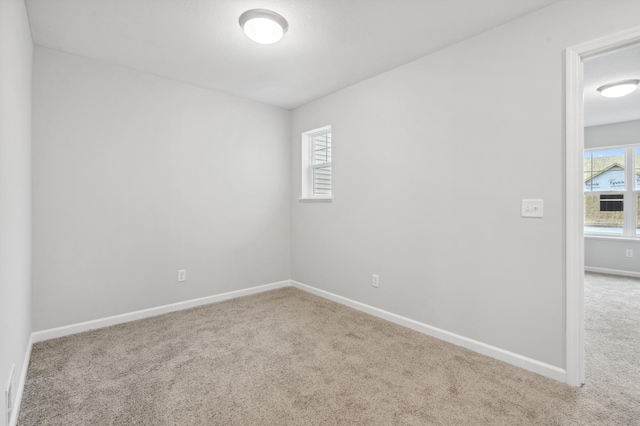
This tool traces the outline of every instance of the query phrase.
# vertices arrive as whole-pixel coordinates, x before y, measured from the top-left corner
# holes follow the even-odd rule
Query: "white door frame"
[[[584,141],[583,60],[602,53],[640,42],[640,27],[638,27],[568,48],[566,52],[566,205],[566,348],[565,356],[566,382],[572,386],[579,386],[585,382],[584,363],[584,298],[583,294],[584,284],[584,204],[583,171]]]

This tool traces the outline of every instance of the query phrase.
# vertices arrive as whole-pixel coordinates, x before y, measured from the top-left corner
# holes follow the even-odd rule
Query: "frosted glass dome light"
[[[637,87],[640,80],[626,80],[601,86],[597,89],[601,94],[603,96],[610,98],[617,98],[625,96],[633,92]]]
[[[273,11],[262,9],[253,9],[247,11],[240,15],[239,22],[245,33],[251,40],[261,44],[272,44],[278,42],[284,35],[288,28],[288,23],[285,18]]]

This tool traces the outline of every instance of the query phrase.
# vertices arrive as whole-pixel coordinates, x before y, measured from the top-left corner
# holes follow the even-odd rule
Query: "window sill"
[[[303,203],[331,203],[333,200],[333,198],[300,198],[299,197],[298,202]]]
[[[602,235],[586,234],[584,235],[585,239],[602,240],[619,241],[636,242],[640,242],[640,238],[638,237],[631,237],[611,235]]]

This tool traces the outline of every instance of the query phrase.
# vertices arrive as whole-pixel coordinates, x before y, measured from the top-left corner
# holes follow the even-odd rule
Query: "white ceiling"
[[[559,0],[96,0],[26,0],[34,43],[43,46],[290,109],[410,61],[553,3]],[[282,14],[289,21],[289,30],[282,41],[273,45],[260,45],[248,40],[239,27],[238,18],[241,13],[251,8],[267,8]]]
[[[604,98],[596,89],[608,83],[632,79],[640,79],[640,44],[628,47],[591,58],[584,61],[584,79],[585,127],[640,119],[640,89],[622,98]]]

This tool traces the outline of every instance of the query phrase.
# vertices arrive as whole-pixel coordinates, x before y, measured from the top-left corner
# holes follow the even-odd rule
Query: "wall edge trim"
[[[605,268],[584,266],[585,271],[590,272],[606,274],[624,276],[631,277],[640,278],[640,272],[621,270]]]
[[[14,407],[8,426],[16,426],[21,406],[23,394],[26,382],[26,380],[33,344],[33,332],[29,338],[23,362],[22,369],[20,377],[14,402]]]

